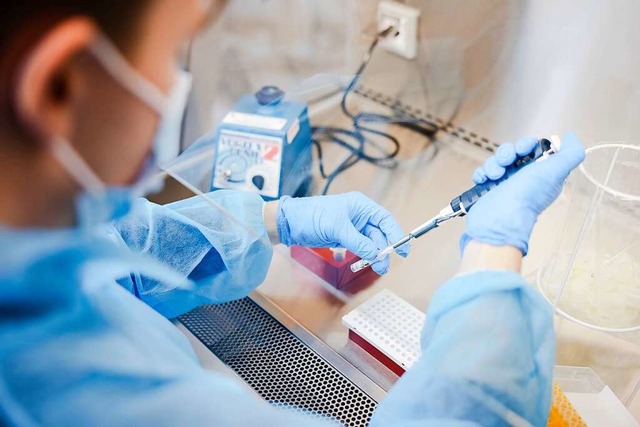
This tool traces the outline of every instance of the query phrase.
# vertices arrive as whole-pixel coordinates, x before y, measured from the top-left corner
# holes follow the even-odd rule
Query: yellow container
[[[550,427],[586,427],[587,425],[575,409],[569,400],[557,384],[554,381],[553,388],[552,406],[547,426]]]

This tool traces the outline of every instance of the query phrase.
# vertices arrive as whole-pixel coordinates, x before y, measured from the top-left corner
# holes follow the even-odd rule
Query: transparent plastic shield
[[[318,194],[325,180],[319,172],[317,151],[313,150],[314,144],[328,145],[329,141],[317,141],[318,129],[311,125],[309,110],[317,117],[322,116],[324,109],[332,111],[339,107],[345,84],[353,77],[335,74],[318,74],[300,83],[288,91],[280,103],[298,108],[302,113],[293,119],[284,139],[279,142],[271,133],[269,119],[287,115],[281,111],[259,110],[255,116],[264,116],[265,122],[250,123],[238,130],[236,118],[223,118],[217,126],[200,137],[176,158],[161,165],[162,171],[196,195],[212,208],[212,215],[217,215],[258,238],[266,245],[271,243],[262,235],[256,236],[255,231],[241,222],[235,214],[217,201],[215,192],[224,189],[255,193],[268,201],[274,201],[283,196],[309,196]],[[350,158],[354,159],[353,150],[338,147],[328,155],[327,168],[334,168]],[[345,124],[345,139],[351,131],[348,119]],[[234,143],[233,149],[221,149],[222,145]],[[279,171],[270,175],[273,169],[274,164]]]
[[[312,155],[312,128],[308,111],[309,104],[331,92],[340,91],[345,77],[330,75],[319,75],[304,81],[290,90],[282,88],[285,97],[270,104],[262,105],[257,100],[259,91],[245,94],[238,99],[236,105],[228,110],[213,127],[191,144],[175,159],[161,167],[171,176],[190,190],[205,194],[213,190],[224,189],[248,191],[260,194],[267,201],[276,200],[283,196],[307,196],[313,194],[312,184],[314,171]]]
[[[254,193],[269,201],[274,201],[285,195],[297,197],[323,194],[335,177],[341,185],[330,188],[332,193],[350,190],[370,191],[367,181],[356,182],[340,172],[356,165],[350,172],[366,171],[375,174],[381,169],[390,170],[396,166],[397,140],[391,133],[392,120],[402,120],[421,125],[417,119],[388,116],[394,112],[387,107],[351,92],[345,102],[345,90],[355,77],[336,74],[318,74],[299,83],[289,90],[282,88],[287,94],[275,107],[259,107],[249,115],[260,116],[247,119],[247,113],[235,108],[212,129],[188,147],[180,156],[163,166],[163,170],[175,180],[198,196],[215,210],[214,214],[226,218],[237,226],[247,228],[228,209],[217,201],[216,194],[220,188]],[[287,118],[284,140],[273,142],[279,118]],[[269,169],[273,163],[279,165],[279,174],[269,175]],[[290,107],[301,113],[287,116]],[[275,119],[273,128],[269,129],[271,117]],[[228,146],[231,140],[235,144],[232,150]],[[284,251],[285,247],[277,247],[276,251]],[[246,94],[250,100],[255,94]],[[258,235],[267,244],[267,238]],[[249,234],[256,231],[245,229]]]
[[[354,81],[354,76],[326,73],[321,73],[308,78],[289,89],[281,88],[286,94],[277,107],[266,106],[257,108],[249,114],[234,114],[235,106],[209,131],[192,144],[177,158],[164,167],[181,184],[193,186],[205,193],[213,189],[224,188],[257,192],[270,201],[286,195],[305,196],[328,193],[330,184],[344,172],[357,164],[370,164],[369,170],[396,168],[401,140],[407,138],[394,136],[394,127],[399,123],[413,126],[421,132],[434,133],[437,126],[415,117],[402,116],[389,107],[354,92],[359,81]],[[280,142],[271,135],[281,117],[289,118],[285,135]],[[368,192],[369,188],[360,188],[342,185],[332,192],[359,190]],[[249,115],[258,117],[255,122],[239,122]],[[251,98],[254,94],[245,94],[240,101]],[[225,148],[229,142],[236,145],[230,149]],[[415,139],[416,135],[410,132],[406,135]],[[229,129],[229,122],[235,127]]]
[[[312,107],[323,101],[329,100],[332,96],[341,95],[344,89],[353,76],[336,73],[319,73],[301,81],[286,92],[285,100],[296,102],[304,102]]]
[[[307,104],[311,126],[314,161],[314,180],[313,193],[318,195],[357,190],[370,194],[376,193],[376,189],[367,177],[376,178],[397,168],[401,162],[414,156],[427,146],[438,129],[438,124],[424,117],[416,110],[409,110],[391,102],[389,98],[363,88],[361,80],[369,72],[365,70],[361,75],[318,74],[295,86],[290,98]]]
[[[215,196],[211,189],[216,155],[216,149],[215,140],[212,133],[204,136],[193,144],[174,160],[161,166],[162,171],[196,195],[200,200],[211,208],[211,217],[218,217],[217,223],[232,225],[235,233],[244,233],[251,238],[260,241],[263,246],[272,246],[264,229],[262,233],[256,229],[255,224],[246,224],[237,211],[238,207],[233,202],[233,208],[226,206],[219,197]]]
[[[640,146],[621,143],[599,144],[587,150],[587,157],[579,172],[574,175],[568,215],[556,249],[540,272],[538,283],[542,291],[562,316],[590,328],[608,332],[628,332],[640,330]]]
[[[214,137],[215,131],[202,137],[198,140],[172,161],[163,164],[159,167],[170,176],[194,193],[201,195],[210,191],[215,155],[215,141]]]

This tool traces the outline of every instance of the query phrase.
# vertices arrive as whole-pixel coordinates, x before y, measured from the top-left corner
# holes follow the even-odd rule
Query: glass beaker
[[[555,308],[558,314],[583,326],[606,332],[629,332],[640,330],[640,146],[623,143],[603,143],[588,149],[586,159],[572,179],[571,188],[567,189],[570,198],[568,214],[563,228],[559,233],[556,248],[540,270],[538,276],[538,287]]]

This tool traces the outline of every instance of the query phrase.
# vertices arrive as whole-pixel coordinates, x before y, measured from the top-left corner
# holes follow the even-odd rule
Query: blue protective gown
[[[329,425],[326,421],[308,418],[270,407],[224,376],[203,370],[185,337],[167,320],[202,304],[217,303],[245,296],[264,280],[272,256],[263,221],[263,201],[254,194],[223,191],[211,196],[248,228],[242,227],[196,198],[161,207],[140,199],[130,216],[92,235],[73,230],[0,230],[0,425],[119,426],[302,426]],[[484,272],[452,279],[441,288],[432,301],[423,335],[423,356],[380,405],[371,424],[376,426],[453,425],[501,425],[520,420],[543,426],[549,410],[554,341],[550,311],[545,302],[514,273]],[[148,260],[152,257],[172,267],[171,271]]]

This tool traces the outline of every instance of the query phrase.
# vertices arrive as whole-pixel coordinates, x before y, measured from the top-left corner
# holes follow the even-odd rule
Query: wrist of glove
[[[481,198],[470,210],[467,216],[467,228],[461,240],[461,252],[471,239],[497,246],[512,246],[518,248],[525,256],[528,252],[529,239],[538,217],[561,193],[564,183],[571,172],[575,168],[584,160],[585,154],[584,148],[575,134],[567,134],[562,137],[559,151],[548,158],[524,167]],[[506,168],[512,164],[520,157],[526,156],[534,150],[538,142],[538,138],[524,138],[513,144],[502,144],[495,154],[473,173],[473,180],[476,185],[491,180],[498,180],[505,174]]]
[[[511,246],[519,249],[525,257],[528,252],[528,248],[529,240],[539,214],[529,209],[523,209],[519,211],[515,209],[511,215],[505,214],[501,223],[487,226],[486,221],[478,218],[478,215],[468,215],[466,229],[460,240],[460,245],[461,253],[463,252],[468,242],[472,240],[497,246]]]
[[[277,224],[277,230],[280,242],[286,246],[289,247],[296,244],[291,234],[291,229],[288,222],[285,212],[285,206],[291,198],[290,196],[283,196],[279,201],[278,207]]]

